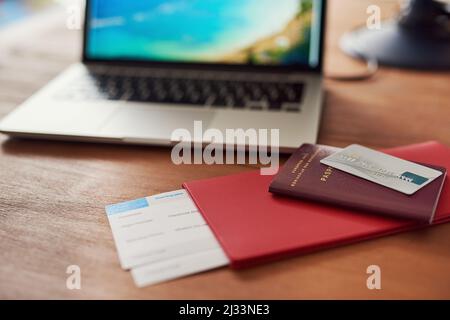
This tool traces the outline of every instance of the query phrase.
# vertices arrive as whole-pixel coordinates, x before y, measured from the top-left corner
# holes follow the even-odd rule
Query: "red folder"
[[[187,189],[200,211],[215,234],[229,258],[233,268],[240,268],[285,257],[364,240],[423,227],[423,225],[413,221],[388,218],[359,211],[354,211],[312,202],[273,196],[267,191],[274,176],[261,176],[259,170],[247,173],[185,183],[183,187]],[[450,172],[450,148],[435,142],[429,142],[409,146],[386,150],[389,154],[408,160],[426,163],[444,167]],[[438,224],[450,221],[450,184],[447,176],[435,216],[433,224]]]

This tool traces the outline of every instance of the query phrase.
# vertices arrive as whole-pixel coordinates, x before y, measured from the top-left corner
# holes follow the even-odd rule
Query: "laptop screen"
[[[321,63],[321,43],[322,39],[324,0],[125,0],[88,0],[87,8],[84,56],[87,61],[117,61],[183,63],[233,65],[273,66],[319,70]]]

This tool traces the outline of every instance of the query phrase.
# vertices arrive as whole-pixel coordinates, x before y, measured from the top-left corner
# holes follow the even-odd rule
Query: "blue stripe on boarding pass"
[[[144,208],[149,206],[148,202],[146,198],[140,198],[142,199],[138,199],[130,201],[120,203],[106,206],[106,212],[108,216],[111,215],[125,212],[138,209]]]

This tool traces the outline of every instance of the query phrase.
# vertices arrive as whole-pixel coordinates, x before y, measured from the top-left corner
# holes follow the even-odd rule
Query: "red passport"
[[[442,188],[445,181],[446,168],[422,164],[436,170],[441,171],[442,175],[429,184],[412,195],[407,195],[397,191],[377,184],[328,166],[319,162],[323,159],[340,150],[333,147],[308,144],[304,144],[291,156],[269,186],[269,191],[275,194],[343,206],[352,209],[367,211],[399,218],[414,219],[426,223],[432,223]]]
[[[184,183],[183,187],[187,189],[200,211],[218,239],[229,258],[233,268],[240,268],[295,255],[383,236],[403,231],[425,227],[415,221],[391,218],[319,203],[275,196],[267,191],[274,176],[260,176],[260,170],[242,174]],[[435,142],[430,142],[386,150],[386,153],[411,161],[426,163],[450,169],[450,148]],[[450,185],[447,176],[433,222],[433,225],[450,221]]]

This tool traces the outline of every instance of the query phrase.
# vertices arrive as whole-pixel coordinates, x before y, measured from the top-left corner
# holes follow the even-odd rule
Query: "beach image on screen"
[[[290,65],[294,64],[311,65],[316,63],[311,56],[319,53],[312,50],[313,43],[319,35],[311,36],[312,32],[316,0],[141,0],[91,0],[89,4],[89,26],[86,53],[90,59],[100,59],[149,60],[156,61],[235,64],[276,65]]]

